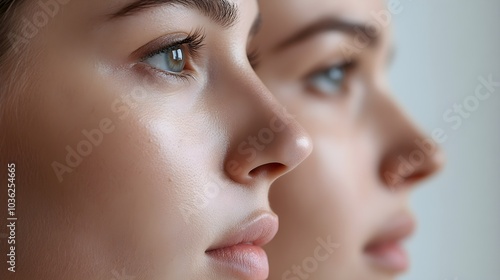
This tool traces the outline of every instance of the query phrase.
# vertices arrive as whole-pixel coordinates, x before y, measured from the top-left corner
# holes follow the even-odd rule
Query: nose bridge
[[[229,149],[225,163],[225,170],[233,180],[246,184],[253,180],[265,180],[270,182],[298,165],[311,151],[311,141],[303,129],[287,111],[277,101],[252,71],[251,73],[242,73],[233,79],[231,85],[234,95],[227,101],[231,103],[233,115],[230,122],[231,138]]]
[[[379,125],[383,131],[384,134],[390,137],[388,140],[391,146],[396,145],[408,144],[416,139],[423,138],[424,134],[416,124],[390,96],[386,94],[382,94],[379,98],[380,102],[379,105],[380,115],[382,116],[379,120]]]

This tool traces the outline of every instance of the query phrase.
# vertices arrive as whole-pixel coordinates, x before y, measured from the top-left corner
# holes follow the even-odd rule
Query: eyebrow
[[[374,36],[368,33],[366,29],[367,24],[351,22],[342,20],[335,18],[325,18],[327,19],[322,19],[312,24],[293,35],[289,38],[278,44],[276,48],[277,51],[282,50],[292,45],[297,44],[315,36],[319,34],[327,32],[338,31],[353,36],[360,32],[368,38],[370,46],[374,46],[377,42],[379,40],[378,36]]]
[[[117,12],[111,15],[110,18],[114,19],[115,18],[129,16],[146,9],[164,5],[180,5],[189,8],[196,9],[216,22],[226,28],[230,27],[236,23],[238,19],[238,9],[236,5],[226,0],[137,0],[132,3],[122,8]]]

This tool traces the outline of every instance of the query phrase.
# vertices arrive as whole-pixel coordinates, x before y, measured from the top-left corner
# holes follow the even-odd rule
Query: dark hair
[[[8,96],[13,97],[17,95],[11,94],[6,94],[11,91],[9,89],[13,83],[10,78],[13,72],[11,66],[12,63],[7,63],[8,58],[11,50],[11,40],[9,35],[12,33],[17,26],[18,22],[16,14],[21,3],[27,2],[24,0],[0,0],[0,125],[4,126],[2,122],[6,121],[5,114],[6,110],[9,106],[5,104]],[[0,140],[3,144],[5,136],[0,134]]]
[[[0,61],[2,61],[7,52],[10,47],[9,33],[12,29],[14,25],[14,12],[23,0],[0,0]]]

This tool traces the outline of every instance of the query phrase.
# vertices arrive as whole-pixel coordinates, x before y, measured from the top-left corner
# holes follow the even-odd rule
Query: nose
[[[379,100],[378,109],[380,118],[378,118],[382,142],[382,154],[380,164],[379,174],[385,186],[391,189],[405,187],[410,187],[414,186],[419,182],[430,177],[438,172],[444,165],[445,158],[443,151],[434,139],[424,134],[410,119],[393,100],[384,94]]]
[[[240,75],[237,79],[233,80],[231,85],[233,88],[228,91],[232,93],[225,101],[231,108],[232,114],[229,126],[231,138],[225,164],[225,171],[231,179],[239,183],[252,185],[264,182],[269,185],[276,179],[294,168],[312,152],[312,141],[304,130],[286,110],[277,102],[253,71],[245,75]]]

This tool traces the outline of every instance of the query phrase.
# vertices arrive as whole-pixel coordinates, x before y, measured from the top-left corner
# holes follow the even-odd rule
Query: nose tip
[[[245,184],[247,184],[254,180],[264,180],[271,182],[298,166],[312,151],[312,140],[302,127],[292,118],[288,115],[276,115],[271,121],[269,125],[255,133],[255,136],[251,136],[245,139],[237,146],[235,151],[231,152],[231,156],[226,163],[226,169],[230,176],[236,181]]]
[[[285,160],[288,162],[286,173],[287,172],[294,169],[312,153],[313,147],[312,140],[308,134],[300,127],[300,131],[297,132],[298,135],[295,140],[294,147],[291,147],[297,152],[289,154],[289,158]]]
[[[431,154],[425,156],[427,157],[426,161],[418,171],[415,175],[422,179],[426,179],[438,173],[444,168],[446,161],[446,156],[444,151],[441,146],[437,145],[435,151]]]
[[[263,175],[261,174],[266,174],[271,177],[273,181],[277,178],[285,174],[294,169],[304,160],[311,154],[312,150],[312,142],[309,136],[306,134],[297,133],[303,136],[298,136],[295,140],[291,142],[289,148],[285,147],[277,153],[276,158],[282,159],[278,162],[267,162],[269,163],[262,162],[262,164],[257,166],[249,172],[250,177],[255,177]]]
[[[413,187],[420,182],[431,177],[443,169],[446,161],[446,157],[442,148],[431,139],[415,140],[416,145],[410,149],[408,148],[404,150],[400,149],[396,151],[386,158],[386,162],[382,164],[382,176],[386,183],[390,187],[399,187],[397,186]]]

